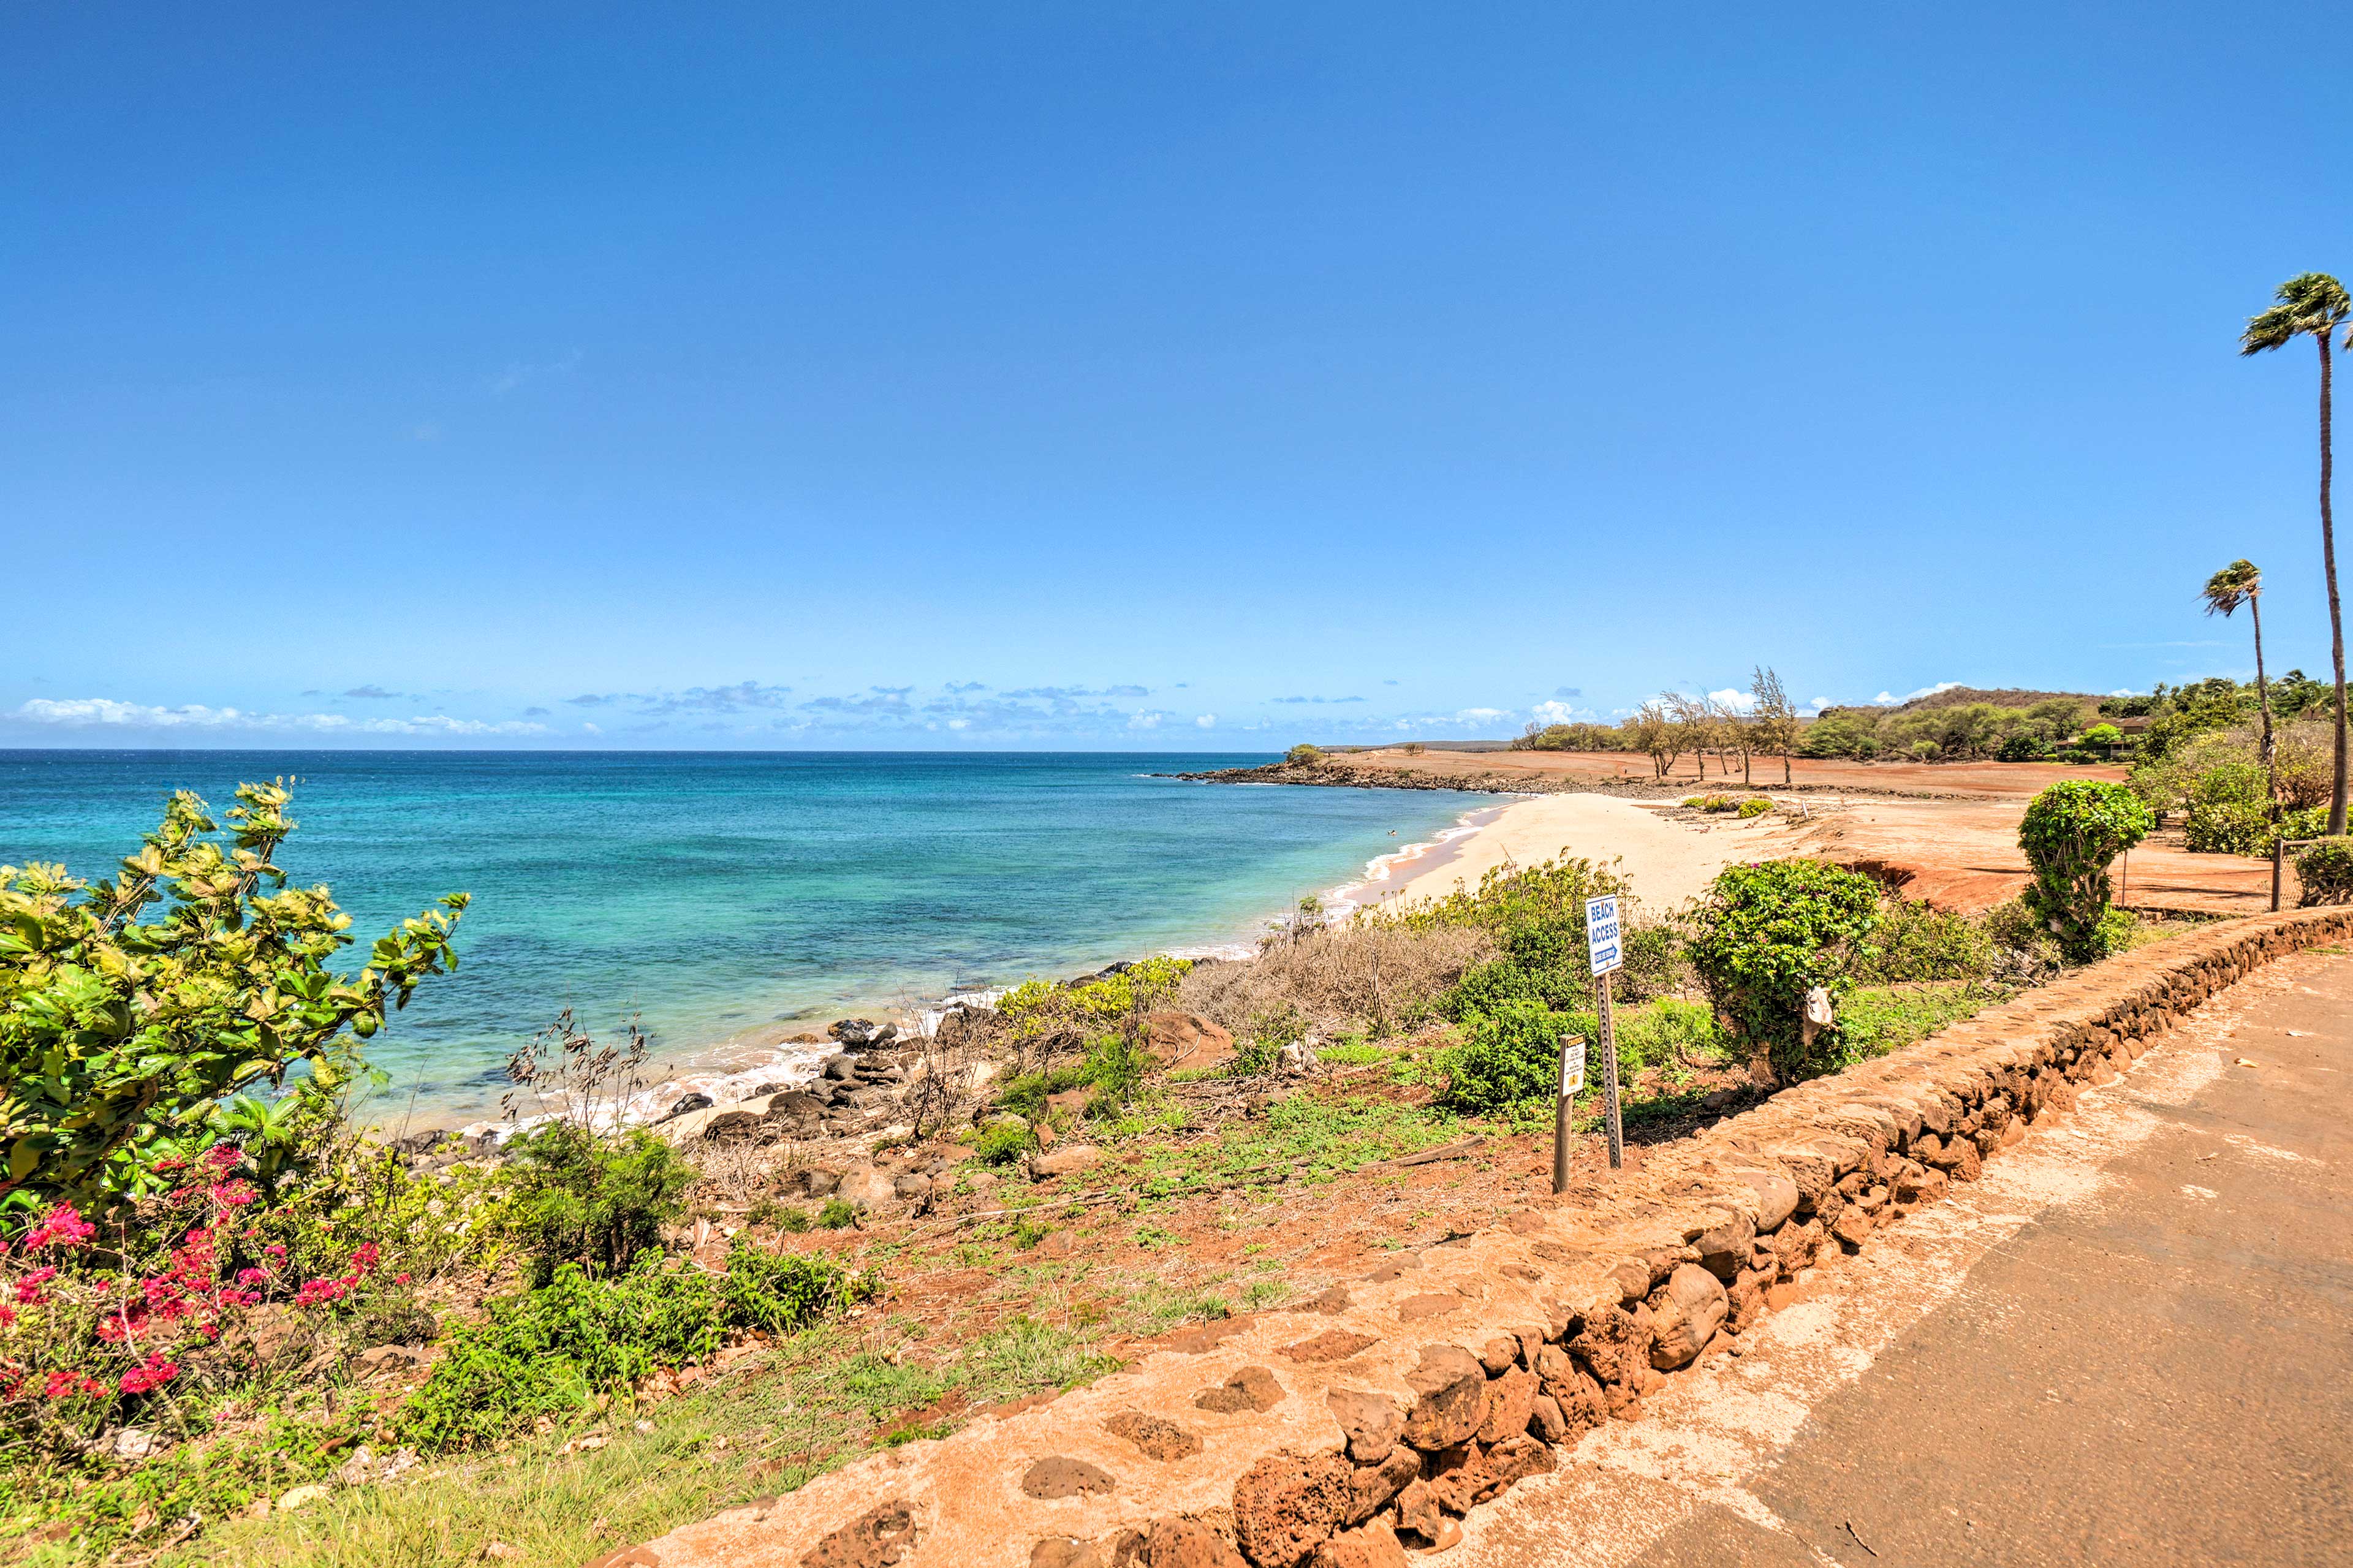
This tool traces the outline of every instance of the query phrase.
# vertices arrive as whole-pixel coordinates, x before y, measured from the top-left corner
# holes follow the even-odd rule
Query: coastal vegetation
[[[642,1084],[648,1042],[632,1023],[603,1046],[565,1014],[513,1055],[508,1135],[394,1148],[364,1131],[355,1106],[372,1080],[354,1038],[307,1037],[273,1080],[228,1076],[206,1109],[191,1100],[171,1141],[133,1131],[68,1178],[18,1183],[1,1254],[0,1539],[37,1564],[103,1560],[342,1564],[507,1558],[569,1565],[900,1441],[945,1433],[976,1410],[1097,1377],[1149,1336],[1313,1293],[1373,1249],[1449,1235],[1448,1204],[1488,1205],[1549,1129],[1560,1037],[1599,1035],[1583,919],[1586,898],[1615,892],[1630,910],[1615,1031],[1629,1138],[1662,1142],[1798,1079],[1896,1048],[2046,977],[2082,952],[2021,904],[1971,917],[1904,901],[1862,876],[1809,860],[1729,867],[1694,907],[1648,909],[1621,866],[1567,856],[1495,869],[1444,896],[1332,920],[1311,902],[1271,929],[1250,961],[1141,960],[1075,980],[1030,980],[925,1037],[843,1058],[861,1096],[887,1084],[889,1116],[851,1131],[714,1108],[638,1127],[619,1115]],[[448,968],[459,900],[381,952],[385,1002]],[[56,947],[9,948],[8,1038],[48,1016]],[[76,890],[47,870],[10,889],[55,921]],[[2090,920],[2112,946],[2162,934],[2110,910]],[[313,991],[372,994],[317,950]],[[1597,1124],[1601,1058],[1591,1050],[1577,1129]],[[1816,986],[1833,1006],[1821,1028],[1799,1022]],[[151,939],[125,920],[110,940],[136,954]]]

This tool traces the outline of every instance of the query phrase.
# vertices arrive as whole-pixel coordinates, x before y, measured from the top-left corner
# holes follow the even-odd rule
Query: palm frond
[[[2337,279],[2326,273],[2307,272],[2288,279],[2275,290],[2276,304],[2250,320],[2241,337],[2240,353],[2245,356],[2282,347],[2298,336],[2309,334],[2326,339],[2353,313],[2353,297]]]
[[[2261,571],[2249,561],[2240,558],[2210,577],[2200,594],[2209,615],[2219,614],[2227,617],[2261,594]]]

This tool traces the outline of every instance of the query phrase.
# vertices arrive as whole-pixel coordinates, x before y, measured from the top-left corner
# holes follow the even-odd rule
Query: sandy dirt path
[[[1796,834],[1790,826],[1770,816],[1742,824],[1726,817],[1703,826],[1666,820],[1653,806],[1609,795],[1555,795],[1514,801],[1487,826],[1448,846],[1451,852],[1397,868],[1396,886],[1370,885],[1362,896],[1366,903],[1408,903],[1447,895],[1459,885],[1474,889],[1484,873],[1504,864],[1531,865],[1566,853],[1606,864],[1614,860],[1632,880],[1635,893],[1648,910],[1661,912],[1697,898],[1725,864],[1787,854]]]

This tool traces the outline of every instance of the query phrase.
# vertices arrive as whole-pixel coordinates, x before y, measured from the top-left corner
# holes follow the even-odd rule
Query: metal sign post
[[[1622,1167],[1623,1142],[1614,1033],[1612,973],[1623,966],[1619,902],[1615,895],[1586,900],[1586,913],[1591,973],[1598,980],[1599,1012],[1609,1163],[1613,1170]]]
[[[1586,1043],[1582,1037],[1563,1036],[1560,1040],[1559,1070],[1552,1185],[1555,1195],[1567,1191],[1569,1164],[1568,1148],[1574,1098],[1581,1088],[1585,1069]]]

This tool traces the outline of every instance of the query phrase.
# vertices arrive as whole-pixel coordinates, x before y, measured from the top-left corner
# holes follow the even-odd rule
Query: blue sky
[[[2328,16],[2172,6],[1434,7],[1350,5],[697,6],[10,6],[0,28],[0,529],[16,603],[0,626],[0,744],[1275,747],[1297,740],[1510,733],[1534,714],[1611,713],[1659,689],[1736,689],[1761,659],[1803,697],[1857,701],[1950,681],[2105,690],[2252,668],[2242,624],[2202,617],[2196,585],[2234,555],[2263,564],[2273,667],[2325,670],[2309,352],[2238,360],[2237,328],[2294,271],[2353,271],[2353,211],[2335,189],[2353,124],[2341,51],[2280,48]]]

